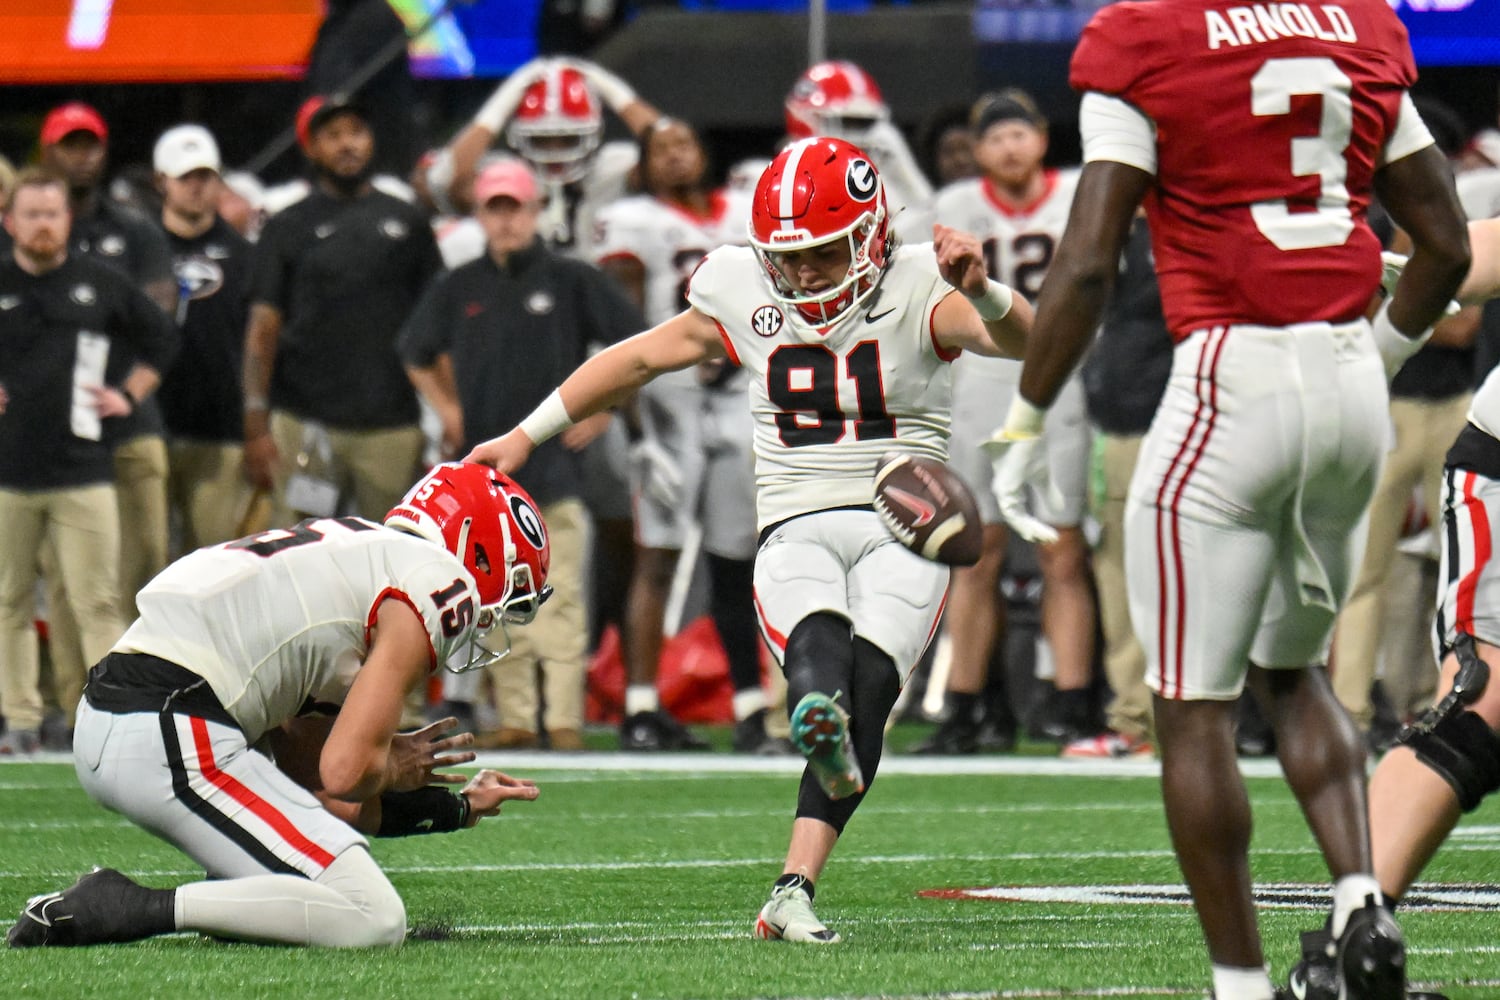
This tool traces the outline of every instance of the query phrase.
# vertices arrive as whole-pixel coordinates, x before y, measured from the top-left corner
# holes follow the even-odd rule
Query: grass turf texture
[[[654,773],[641,756],[639,772],[544,770],[557,757],[503,762],[509,772],[538,779],[544,793],[467,833],[375,842],[375,853],[406,902],[414,939],[398,951],[339,952],[255,947],[181,935],[120,947],[0,952],[0,997],[352,997],[681,998],[942,996],[1202,996],[1209,972],[1195,918],[1187,906],[1000,902],[920,898],[919,890],[1003,885],[1179,884],[1152,776],[882,774],[819,883],[816,911],[846,942],[827,949],[751,940],[753,919],[779,869],[797,786],[791,774]],[[198,877],[186,857],[86,800],[66,764],[32,763],[0,766],[0,903],[7,925],[30,894],[66,886],[95,863],[119,868],[153,886],[170,886]],[[1413,981],[1440,985],[1456,1000],[1500,997],[1499,916],[1493,912],[1403,913]],[[1289,793],[1276,778],[1249,779],[1256,818],[1253,864],[1257,882],[1320,882],[1327,876]],[[1493,803],[1472,817],[1425,874],[1427,883],[1489,882],[1500,854]],[[1262,909],[1261,926],[1274,976],[1282,980],[1297,956],[1296,933],[1320,923],[1322,912]]]

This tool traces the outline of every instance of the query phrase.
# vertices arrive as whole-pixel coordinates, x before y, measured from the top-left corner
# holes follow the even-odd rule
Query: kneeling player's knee
[[[407,927],[404,903],[394,887],[364,847],[356,847],[345,851],[327,868],[317,881],[338,893],[353,907],[358,916],[351,919],[338,921],[342,926],[336,947],[366,947],[397,946],[404,942]]]
[[[1441,714],[1433,724],[1417,726],[1404,732],[1399,742],[1411,747],[1420,761],[1439,775],[1454,789],[1465,812],[1473,811],[1486,796],[1500,789],[1500,740],[1483,717],[1470,710]]]

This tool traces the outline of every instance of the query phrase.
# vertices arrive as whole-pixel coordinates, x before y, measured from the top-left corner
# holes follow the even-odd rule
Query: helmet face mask
[[[560,61],[553,61],[526,92],[506,131],[507,142],[523,157],[531,163],[546,180],[556,183],[570,183],[581,179],[588,171],[603,134],[603,122],[599,99],[580,72]]]
[[[550,565],[550,541],[536,505],[518,484],[486,466],[469,463],[444,463],[434,467],[386,517],[384,523],[442,546],[461,561],[474,581],[480,597],[463,662],[452,659],[444,666],[455,673],[490,665],[510,652],[507,624],[527,624],[553,590],[544,582]],[[495,652],[481,642],[498,630],[505,639],[504,647]]]
[[[812,324],[824,328],[858,311],[856,307],[875,291],[892,250],[883,185],[871,160],[854,145],[834,138],[801,139],[787,148],[765,169],[755,190],[749,237],[773,296]],[[839,241],[847,247],[847,268],[829,287],[807,291],[787,276],[788,254],[818,250]]]

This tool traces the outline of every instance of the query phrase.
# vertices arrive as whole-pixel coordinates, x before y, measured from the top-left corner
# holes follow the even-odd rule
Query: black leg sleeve
[[[817,691],[832,696],[838,693],[840,703],[849,711],[854,672],[854,649],[850,625],[845,619],[831,613],[821,612],[807,616],[793,628],[785,648],[783,666],[788,682],[787,704],[790,711],[808,692]]]
[[[760,638],[753,607],[753,560],[736,560],[707,553],[707,562],[711,584],[711,599],[710,612],[726,652],[730,675],[735,691],[760,689],[761,683],[760,658]]]
[[[830,800],[809,772],[804,772],[799,792],[797,816],[817,819],[827,823],[841,833],[873,783],[883,751],[885,723],[899,693],[900,685],[898,670],[888,655],[863,638],[855,637],[852,644],[854,666],[851,685],[842,701],[851,717],[851,740],[865,780],[865,792],[837,801]],[[793,703],[789,674],[789,703]]]

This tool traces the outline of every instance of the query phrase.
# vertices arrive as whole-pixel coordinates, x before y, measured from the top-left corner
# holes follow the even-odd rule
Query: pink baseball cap
[[[506,156],[493,161],[479,173],[474,184],[474,202],[481,206],[498,197],[509,197],[523,204],[533,203],[539,200],[539,188],[535,175],[529,165],[519,158]]]
[[[104,119],[93,107],[81,102],[71,102],[52,109],[45,118],[41,129],[40,140],[42,145],[54,145],[72,132],[83,131],[92,134],[101,142],[107,141],[108,129]]]

